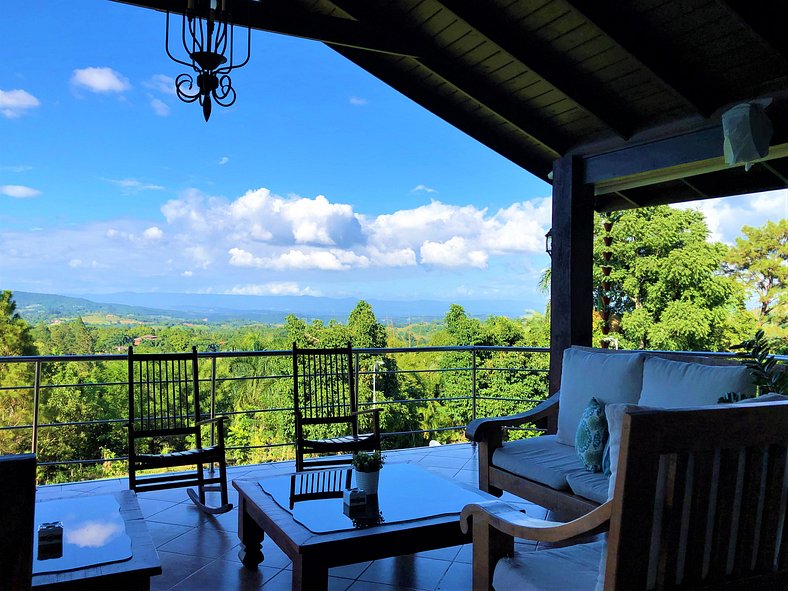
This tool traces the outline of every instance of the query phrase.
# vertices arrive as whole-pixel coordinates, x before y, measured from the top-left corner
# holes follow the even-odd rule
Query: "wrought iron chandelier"
[[[177,96],[184,102],[189,103],[198,101],[202,108],[205,121],[209,120],[212,109],[212,101],[223,107],[228,107],[235,103],[236,95],[229,75],[231,71],[242,67],[248,63],[250,56],[251,29],[247,26],[246,57],[242,62],[236,63],[234,59],[234,27],[232,21],[232,10],[233,0],[188,0],[187,8],[182,17],[181,34],[183,49],[188,57],[188,61],[174,56],[170,49],[170,10],[166,14],[166,51],[168,56],[177,63],[191,68],[196,74],[196,81],[191,73],[183,73],[177,76],[175,84]]]

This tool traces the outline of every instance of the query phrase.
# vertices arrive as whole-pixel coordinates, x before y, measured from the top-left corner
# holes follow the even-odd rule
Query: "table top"
[[[460,544],[468,541],[460,531],[458,515],[466,503],[488,501],[496,498],[471,486],[439,476],[411,464],[389,464],[381,472],[380,506],[386,520],[387,503],[386,492],[399,494],[400,503],[421,504],[425,506],[437,506],[438,498],[449,490],[454,501],[441,506],[439,515],[431,513],[403,521],[386,521],[371,527],[316,533],[297,521],[291,512],[263,490],[258,480],[234,480],[233,485],[239,492],[240,506],[277,544],[290,558],[295,555],[330,556],[332,565],[345,564],[362,560]],[[332,513],[342,512],[342,498],[335,498]],[[419,482],[435,484],[433,478],[441,480],[439,488],[419,486]],[[392,477],[390,485],[385,483],[384,474],[387,470]]]
[[[112,494],[119,507],[119,514],[126,533],[131,542],[131,555],[129,559],[58,572],[34,574],[32,586],[38,589],[72,584],[76,582],[122,575],[127,576],[131,574],[150,577],[161,573],[161,564],[154,545],[149,534],[134,491],[119,491]],[[37,515],[56,515],[58,504],[72,512],[79,503],[75,498],[42,501],[37,504]],[[83,498],[85,512],[90,513],[91,503],[100,514],[102,503],[96,503],[97,497],[87,496]],[[106,556],[97,551],[97,562],[106,562]],[[46,506],[46,511],[40,511],[39,505]],[[36,528],[40,520],[37,516]]]

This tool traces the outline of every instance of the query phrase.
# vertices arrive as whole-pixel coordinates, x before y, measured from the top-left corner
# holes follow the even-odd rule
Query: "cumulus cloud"
[[[472,250],[467,241],[461,237],[454,237],[442,243],[426,241],[421,245],[421,259],[423,263],[440,266],[453,267],[469,267],[486,268],[489,256],[481,250]]]
[[[414,193],[424,192],[427,193],[433,193],[437,192],[436,189],[430,187],[423,184],[420,184],[416,186],[409,192]]]
[[[736,237],[741,236],[741,227],[747,225],[756,227],[764,225],[768,221],[774,221],[784,218],[788,218],[788,190],[782,190],[700,201],[678,204],[672,206],[681,209],[694,209],[700,211],[704,214],[710,233],[709,239],[713,241],[719,241],[729,244],[734,244]]]
[[[308,287],[302,287],[296,282],[271,282],[263,284],[255,284],[237,285],[224,293],[234,295],[253,295],[257,296],[272,295],[294,295],[298,296],[303,295],[319,296],[320,292]]]
[[[129,81],[116,71],[108,67],[89,67],[81,69],[75,69],[72,75],[71,82],[76,87],[84,88],[92,92],[101,94],[112,93],[123,93],[131,88]]]
[[[221,157],[218,163],[220,165],[224,165],[228,163],[230,159],[226,156],[222,156],[224,157]]]
[[[28,112],[29,110],[39,106],[40,102],[36,97],[22,89],[15,89],[7,91],[0,90],[0,114],[9,119],[20,117]]]
[[[41,193],[39,190],[29,187],[21,185],[0,185],[0,194],[19,199],[32,198],[40,195]]]
[[[166,103],[161,100],[157,98],[152,98],[150,101],[150,105],[156,115],[161,117],[165,117],[170,115],[170,107]]]
[[[142,191],[155,190],[162,190],[165,188],[160,185],[145,183],[136,179],[128,178],[124,179],[106,179],[107,181],[120,187],[124,193],[128,194],[137,193]]]
[[[367,267],[370,263],[366,256],[360,256],[350,251],[345,251],[337,249],[323,250],[307,250],[291,249],[277,256],[271,257],[262,257],[256,256],[250,252],[239,248],[233,248],[228,251],[230,258],[228,262],[231,266],[261,268],[277,270],[300,270],[313,269],[329,271],[339,271],[348,270],[354,267]]]
[[[148,228],[144,230],[142,234],[143,238],[149,241],[157,241],[161,240],[164,236],[164,232],[159,228],[154,226]]]
[[[354,106],[364,106],[368,104],[368,100],[364,98],[355,96],[351,96],[350,98],[349,96],[349,103]]]

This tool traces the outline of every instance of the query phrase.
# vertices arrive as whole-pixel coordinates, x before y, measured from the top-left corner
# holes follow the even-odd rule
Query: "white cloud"
[[[8,165],[4,166],[0,166],[0,170],[12,172],[16,173],[20,173],[29,171],[33,169],[33,167],[29,165]]]
[[[218,163],[220,165],[224,165],[228,163],[230,159],[228,156],[225,156],[221,157]]]
[[[788,218],[788,189],[775,191],[751,194],[740,196],[705,200],[674,205],[673,207],[684,209],[694,209],[700,211],[704,214],[710,233],[709,240],[733,244],[736,238],[741,235],[741,228],[745,225],[757,227],[764,225],[768,221],[776,221],[783,218]]]
[[[193,272],[190,270],[186,270],[181,273],[182,278],[183,277],[191,277],[193,276]]]
[[[472,250],[464,238],[456,236],[442,243],[426,241],[422,244],[420,252],[422,263],[450,267],[467,267],[486,268],[489,256],[481,250]]]
[[[354,106],[364,106],[368,104],[368,100],[364,98],[355,96],[351,96],[350,98],[349,96],[349,103]]]
[[[257,296],[270,295],[294,295],[298,296],[303,295],[319,296],[321,293],[309,287],[302,287],[296,282],[271,282],[263,284],[255,284],[237,285],[225,292],[226,294],[237,295],[253,295]]]
[[[71,80],[73,85],[87,89],[95,93],[121,93],[129,90],[131,86],[128,80],[113,69],[106,67],[89,67],[81,69],[74,69]]]
[[[39,106],[40,102],[37,98],[24,90],[20,89],[6,91],[0,90],[0,114],[7,118],[18,118],[25,114],[31,109]]]
[[[144,87],[162,94],[175,96],[175,81],[172,77],[161,74],[157,74],[142,83]]]
[[[170,107],[165,103],[161,100],[157,98],[153,98],[150,102],[150,105],[156,115],[161,117],[165,117],[170,115]]]
[[[416,186],[409,192],[413,193],[424,192],[429,193],[433,193],[437,192],[437,190],[423,184],[420,184]]]
[[[120,187],[124,193],[129,194],[150,190],[164,190],[164,186],[148,183],[144,183],[136,179],[128,178],[124,179],[106,179],[107,181]]]
[[[164,232],[159,228],[155,226],[145,229],[142,234],[143,238],[149,241],[157,241],[161,240],[164,236]]]
[[[0,194],[19,199],[32,198],[40,195],[42,191],[21,185],[0,185]]]
[[[367,267],[370,263],[368,258],[349,251],[345,251],[337,249],[323,250],[305,250],[291,249],[277,256],[269,257],[259,257],[248,251],[238,248],[232,248],[227,252],[230,256],[229,262],[230,266],[260,268],[279,270],[305,270],[312,269],[328,271],[339,271],[348,270],[355,267]]]

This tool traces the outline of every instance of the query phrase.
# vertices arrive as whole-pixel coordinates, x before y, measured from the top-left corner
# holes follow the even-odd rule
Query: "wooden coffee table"
[[[130,591],[150,589],[150,577],[162,573],[161,564],[155,546],[152,541],[134,492],[126,490],[112,493],[118,502],[126,533],[131,538],[131,559],[59,572],[37,574],[33,575],[32,586],[35,591],[97,590]],[[41,501],[52,506],[62,501],[56,500]],[[91,497],[87,496],[83,498],[89,508],[91,501]]]
[[[304,512],[296,518],[287,501],[287,475],[252,481],[234,480],[233,485],[239,493],[239,537],[242,544],[239,557],[246,567],[254,569],[264,560],[261,545],[266,533],[292,561],[292,590],[320,590],[328,588],[328,568],[343,565],[458,545],[472,541],[469,534],[462,534],[458,514],[467,503],[496,499],[471,486],[446,479],[410,464],[389,464],[381,472],[379,505],[384,521],[379,525],[355,530],[350,520],[333,531],[320,531],[334,526],[318,527],[321,514],[328,516],[335,522],[341,522],[343,510],[342,498],[320,500],[311,518],[304,518]]]

